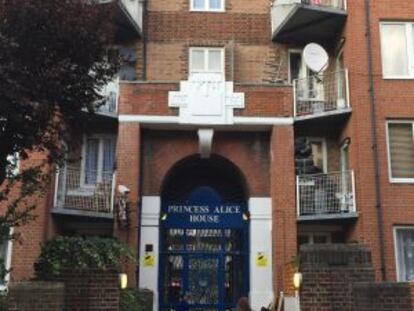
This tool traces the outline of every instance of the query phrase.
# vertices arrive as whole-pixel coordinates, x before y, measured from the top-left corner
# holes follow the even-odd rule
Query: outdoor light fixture
[[[119,274],[119,285],[120,289],[124,290],[125,289],[127,288],[128,284],[128,277],[126,273],[123,273]]]
[[[296,272],[293,277],[293,284],[296,291],[298,291],[300,288],[302,284],[302,273],[298,272]]]
[[[163,221],[167,220],[167,216],[168,217],[167,213],[163,213],[161,216],[161,220]]]
[[[242,216],[243,218],[243,220],[248,221],[250,218],[250,212],[244,212]]]

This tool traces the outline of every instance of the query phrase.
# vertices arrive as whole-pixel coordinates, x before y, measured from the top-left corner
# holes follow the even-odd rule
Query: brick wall
[[[12,283],[9,285],[8,304],[8,311],[64,311],[64,303],[65,287],[63,283],[51,282],[22,282],[20,283]]]
[[[410,311],[414,310],[414,304],[412,305],[410,293],[410,285],[407,283],[381,283],[377,284],[371,283],[354,284],[352,289],[353,305],[353,310],[362,311]]]
[[[105,271],[95,270],[87,270],[83,271],[67,270],[62,273],[56,280],[65,284],[65,310],[70,311],[85,311],[94,310],[119,311],[119,303],[120,291],[118,285],[118,271],[112,270]]]
[[[273,220],[272,224],[273,262],[273,267],[274,289],[275,293],[284,290],[283,286],[287,283],[284,279],[284,273],[285,265],[293,260],[297,253],[297,245],[296,241],[297,237],[295,196],[294,151],[293,144],[285,143],[293,140],[293,127],[289,126],[274,126],[272,130],[270,153],[271,161],[270,172],[270,176],[272,204],[272,216]]]
[[[174,116],[178,116],[178,109],[168,107],[168,91],[179,91],[179,85],[175,83],[126,83],[121,84],[121,93],[119,107],[119,114],[155,115]],[[291,87],[287,86],[266,86],[235,84],[235,92],[245,92],[245,109],[236,109],[234,114],[238,116],[267,117],[283,117],[292,116],[293,110],[293,101]]]
[[[303,275],[303,282],[300,294],[302,311],[313,311],[352,310],[352,284],[362,282],[374,282],[374,271],[372,267],[371,255],[369,251],[366,247],[359,245],[338,245],[305,245],[301,247],[300,254],[300,270]]]

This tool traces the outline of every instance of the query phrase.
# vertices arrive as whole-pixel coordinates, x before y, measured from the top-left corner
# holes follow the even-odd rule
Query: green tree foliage
[[[113,238],[99,238],[65,237],[61,236],[53,240],[46,242],[42,247],[41,253],[34,266],[37,278],[43,280],[47,280],[59,275],[63,269],[96,269],[100,270],[117,269],[121,267],[122,260],[136,260],[130,247],[121,243],[117,240]]]
[[[118,69],[118,59],[108,58],[108,48],[114,41],[113,5],[99,5],[90,0],[0,0],[0,206],[3,212],[0,218],[0,243],[15,237],[9,234],[11,227],[21,226],[33,218],[31,212],[34,208],[30,203],[30,197],[43,195],[48,182],[47,165],[63,161],[66,150],[62,142],[70,144],[75,141],[72,137],[78,137],[98,106],[104,104],[100,89],[111,80]],[[10,155],[19,154],[20,159],[24,160],[37,151],[45,155],[45,160],[30,167],[24,165],[18,174],[8,176],[8,172],[16,166]]]

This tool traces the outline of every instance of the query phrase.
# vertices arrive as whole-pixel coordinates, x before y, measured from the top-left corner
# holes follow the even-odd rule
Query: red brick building
[[[192,306],[208,310],[229,310],[241,296],[248,296],[254,309],[267,304],[283,289],[285,265],[297,256],[299,245],[307,243],[362,243],[371,248],[377,280],[414,281],[414,187],[414,108],[410,106],[414,100],[414,7],[413,1],[354,0],[212,0],[121,0],[119,53],[126,60],[118,80],[108,87],[108,104],[98,113],[93,135],[84,137],[78,163],[61,168],[49,196],[39,201],[36,221],[21,229],[23,243],[9,247],[13,281],[32,276],[32,264],[39,252],[39,243],[57,234],[117,235],[135,249],[140,259],[139,267],[128,267],[130,281],[155,292],[155,310],[171,310],[178,306],[182,294]],[[113,211],[120,184],[130,190],[126,195],[130,208],[127,228],[120,225]]]

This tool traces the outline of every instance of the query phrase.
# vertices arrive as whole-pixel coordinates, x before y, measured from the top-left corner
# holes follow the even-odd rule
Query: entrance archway
[[[183,304],[188,304],[191,311],[228,311],[234,308],[239,298],[248,295],[249,285],[249,217],[247,203],[247,193],[244,179],[238,168],[225,158],[213,156],[209,159],[202,159],[197,156],[192,156],[178,163],[171,169],[164,182],[161,199],[160,248],[159,283],[160,311],[180,311]]]

